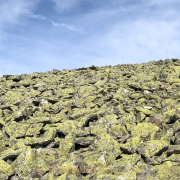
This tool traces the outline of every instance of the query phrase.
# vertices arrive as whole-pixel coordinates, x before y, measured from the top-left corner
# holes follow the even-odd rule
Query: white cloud
[[[32,0],[34,1],[28,0],[8,0],[0,0],[0,51],[2,51],[6,49],[6,47],[3,42],[7,39],[8,39],[8,35],[5,30],[5,26],[6,27],[10,25],[18,24],[19,22],[19,17],[23,15],[28,14],[29,11],[30,13],[30,9],[31,9],[40,1],[38,0]]]
[[[29,13],[27,15],[32,18],[37,19],[44,20],[48,19],[46,17],[39,14],[33,14],[30,10]]]
[[[81,29],[83,28],[78,28],[80,29],[73,27],[75,26],[70,25],[57,23],[51,20],[48,21],[54,26],[58,27],[61,26],[59,27],[64,27],[70,30],[75,31],[81,33],[86,33]]]
[[[1,0],[0,5],[0,24],[5,23],[14,24],[18,22],[18,17],[23,14],[24,14],[34,7],[39,1],[40,0],[32,0],[34,1],[28,0],[10,0]]]
[[[16,0],[10,1],[12,0],[7,0],[5,1],[1,1],[0,4],[0,27],[3,27],[2,23],[10,24],[14,24],[18,23],[18,18],[23,15],[24,16],[31,18],[42,20],[46,20],[52,24],[54,26],[58,27],[58,26],[67,28],[68,29],[76,32],[83,33],[82,29],[75,28],[74,26],[66,24],[61,24],[48,19],[48,18],[40,14],[34,14],[32,11],[33,7],[41,0],[32,0],[34,1],[28,0]],[[77,0],[72,0],[60,1],[52,0],[59,6],[63,9],[65,9],[71,6],[77,2]]]

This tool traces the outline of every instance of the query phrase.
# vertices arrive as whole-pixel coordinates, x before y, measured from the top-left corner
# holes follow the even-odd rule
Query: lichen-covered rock
[[[0,180],[17,180],[21,179],[28,180],[101,180],[162,180],[166,179],[173,180],[179,180],[180,174],[180,59],[169,59],[139,64],[128,64],[112,66],[82,68],[73,70],[68,70],[58,71],[56,68],[49,72],[15,75],[5,75],[0,78]]]

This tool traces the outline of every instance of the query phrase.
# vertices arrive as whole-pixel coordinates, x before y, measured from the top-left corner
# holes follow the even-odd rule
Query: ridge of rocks
[[[65,69],[61,71],[54,69],[48,72],[16,75],[3,75],[0,79],[0,180],[73,180],[120,180],[161,180],[165,179],[178,180],[180,176],[180,65],[180,59],[168,59],[139,64],[125,64],[113,66],[109,66],[82,68],[70,70]]]

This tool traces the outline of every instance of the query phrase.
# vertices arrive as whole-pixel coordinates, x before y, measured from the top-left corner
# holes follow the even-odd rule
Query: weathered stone
[[[54,69],[48,72],[16,75],[5,75],[0,78],[0,180],[17,180],[21,179],[28,180],[80,180],[115,180],[119,179],[124,180],[161,180],[168,179],[179,180],[180,174],[180,80],[180,59],[169,59],[139,64],[128,64],[112,66],[82,68],[71,70],[65,70],[61,71]]]

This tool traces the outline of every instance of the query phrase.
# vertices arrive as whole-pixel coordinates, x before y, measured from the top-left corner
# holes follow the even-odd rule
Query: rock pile
[[[178,180],[180,176],[180,65],[180,59],[167,59],[164,61],[151,61],[147,63],[137,64],[126,64],[114,66],[93,67],[70,70],[65,69],[61,71],[56,70],[40,73],[36,72],[29,75],[25,74],[17,75],[5,75],[0,78],[0,180],[73,180],[136,180],[160,180],[169,179]]]

